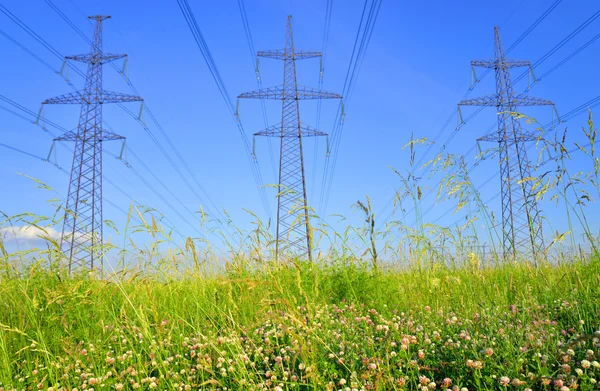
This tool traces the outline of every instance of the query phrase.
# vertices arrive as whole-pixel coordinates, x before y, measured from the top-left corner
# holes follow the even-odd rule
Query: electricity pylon
[[[69,260],[69,272],[78,267],[85,267],[91,269],[102,266],[101,247],[103,243],[102,186],[102,141],[124,140],[124,137],[102,129],[102,104],[112,103],[142,101],[142,97],[102,90],[102,65],[126,57],[125,54],[102,53],[102,21],[112,17],[99,15],[88,17],[96,21],[90,53],[65,57],[65,60],[72,60],[88,64],[84,91],[77,91],[46,100],[42,104],[81,104],[79,124],[76,130],[69,131],[54,141],[74,141],[75,145],[61,242],[61,249]]]
[[[276,238],[276,257],[285,252],[298,257],[306,256],[312,261],[312,235],[310,227],[305,176],[302,139],[306,137],[327,136],[327,134],[304,124],[300,121],[299,110],[299,100],[306,99],[342,99],[341,95],[308,87],[298,86],[296,72],[296,60],[321,57],[321,52],[313,51],[295,51],[292,30],[292,17],[288,15],[287,22],[286,42],[284,49],[264,51],[258,51],[257,56],[275,59],[284,60],[284,78],[283,85],[240,94],[238,98],[276,99],[282,101],[282,122],[256,133],[255,136],[280,137],[280,159],[278,193],[278,204]]]
[[[504,256],[516,259],[517,255],[537,257],[544,249],[544,241],[542,231],[542,223],[536,198],[533,190],[530,163],[527,157],[525,143],[538,141],[541,137],[533,132],[524,131],[515,115],[518,106],[529,106],[554,105],[551,101],[522,95],[515,95],[509,69],[517,67],[531,67],[530,61],[511,60],[507,58],[500,39],[499,28],[495,26],[495,59],[484,61],[471,61],[471,66],[493,69],[495,72],[496,94],[479,98],[463,100],[457,105],[462,106],[479,106],[496,107],[499,129],[477,140],[498,142],[499,161],[501,178],[501,190],[503,245]]]

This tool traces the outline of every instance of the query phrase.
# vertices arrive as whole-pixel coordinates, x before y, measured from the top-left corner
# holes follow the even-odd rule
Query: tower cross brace
[[[554,105],[551,101],[522,95],[515,95],[509,69],[517,67],[531,67],[531,63],[527,61],[511,60],[507,58],[500,37],[499,28],[495,26],[495,58],[491,60],[471,61],[471,66],[493,69],[495,73],[496,94],[488,96],[464,100],[458,103],[459,106],[482,106],[495,107],[497,111],[498,130],[477,140],[498,142],[499,160],[501,179],[502,228],[503,236],[503,252],[505,257],[516,258],[518,254],[536,257],[544,250],[544,243],[541,218],[531,179],[531,169],[526,150],[525,143],[540,140],[535,133],[523,130],[519,121],[514,115],[518,106],[529,106]]]
[[[309,220],[309,211],[307,197],[302,139],[308,137],[327,136],[327,134],[304,124],[300,120],[299,109],[299,101],[303,99],[342,99],[341,95],[308,87],[297,86],[296,60],[321,57],[321,52],[313,51],[295,51],[292,30],[292,17],[288,15],[287,22],[285,49],[262,51],[257,52],[258,57],[262,57],[283,60],[284,64],[284,78],[281,86],[262,89],[241,94],[237,98],[274,99],[282,101],[282,119],[280,123],[255,133],[255,136],[276,137],[280,138],[280,158],[278,192],[277,196],[278,202],[276,237],[276,258],[285,253],[299,257],[307,256],[312,261],[312,236]]]
[[[102,268],[101,247],[103,243],[102,182],[102,141],[124,140],[123,136],[117,135],[102,128],[102,105],[109,103],[142,101],[142,97],[103,90],[102,75],[102,65],[126,57],[125,54],[102,53],[102,22],[112,17],[101,15],[88,17],[95,20],[94,30],[90,53],[65,57],[64,59],[87,63],[85,89],[45,100],[42,104],[81,104],[78,128],[59,137],[54,141],[73,141],[75,145],[61,240],[61,249],[68,258],[68,267],[69,273],[78,267],[95,268]]]

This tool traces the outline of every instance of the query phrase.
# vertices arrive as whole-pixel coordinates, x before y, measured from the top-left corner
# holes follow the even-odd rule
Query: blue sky
[[[511,45],[553,2],[548,0],[511,0],[498,2],[452,1],[404,2],[384,0],[351,100],[348,104],[332,189],[325,216],[340,213],[360,224],[361,217],[350,205],[369,194],[377,215],[384,219],[392,209],[383,209],[401,183],[389,167],[408,170],[409,153],[401,148],[412,136],[434,138],[467,90],[470,82],[470,60],[493,57],[493,27],[499,24],[505,48]],[[84,15],[110,14],[113,18],[104,23],[105,51],[129,54],[129,77],[214,204],[225,208],[239,225],[248,229],[252,220],[244,208],[265,217],[237,127],[226,107],[185,22],[176,1],[148,2],[53,0],[57,7],[90,37],[91,27]],[[231,97],[256,88],[255,76],[236,0],[190,3]],[[53,209],[44,200],[67,195],[68,177],[48,164],[0,147],[0,210],[9,215],[26,212],[49,215]],[[277,49],[284,45],[286,15],[293,14],[296,48],[322,50],[326,0],[300,1],[245,0],[247,15],[256,49]],[[3,59],[0,63],[0,93],[37,113],[42,100],[71,91],[66,82],[1,35]],[[598,70],[599,39],[533,87],[529,95],[552,100],[562,114],[599,95],[600,77]],[[201,202],[184,184],[139,124],[116,106],[104,108],[104,118],[116,132],[127,137],[127,145],[170,190],[193,212]],[[599,9],[596,1],[563,1],[511,51],[510,58],[536,61]],[[329,39],[325,55],[323,89],[341,93],[364,2],[334,0]],[[65,56],[89,51],[88,45],[42,0],[7,2],[3,5]],[[195,232],[162,202],[123,164],[106,154],[103,173],[140,203],[162,210],[186,236]],[[46,157],[52,138],[35,126],[0,109],[1,142]],[[497,121],[493,109],[486,109],[464,125],[444,150],[463,154]],[[321,139],[315,156],[314,139],[305,142],[309,204],[319,206],[326,144]],[[534,70],[540,76],[599,33],[600,20],[596,20]],[[1,29],[57,69],[62,63],[5,16],[0,14]],[[259,101],[240,101],[240,115],[247,137],[264,127]],[[72,130],[78,123],[78,107],[47,106],[44,117]],[[275,183],[267,139],[256,139],[256,151],[265,183]],[[307,60],[298,64],[299,84],[317,87],[319,79],[319,60]],[[264,87],[282,83],[282,63],[263,59],[260,65]],[[544,212],[553,229],[566,231],[565,215],[551,203],[543,203]],[[112,67],[105,67],[105,89],[130,93],[129,87]],[[334,125],[337,102],[323,101],[320,129],[330,133]],[[497,160],[483,162],[471,176],[477,187],[498,171]],[[586,122],[585,112],[560,126],[569,127],[571,140],[582,140],[581,128]],[[105,181],[104,196],[127,210],[130,200]],[[433,158],[458,123],[454,117],[423,161]],[[316,102],[301,103],[301,119],[314,127],[316,120]],[[490,74],[471,92],[470,97],[491,94],[495,88]],[[104,217],[122,227],[126,216],[105,202]],[[551,120],[550,108],[523,110],[545,124]],[[484,201],[499,192],[499,178],[480,188]],[[130,163],[168,198],[168,194],[130,154]],[[276,123],[282,107],[277,102],[266,102],[270,125]],[[57,147],[57,163],[70,170],[71,151]],[[431,209],[424,220],[433,222],[451,207],[443,203]],[[33,181],[17,173],[33,176],[57,190],[57,195],[36,188]],[[589,170],[583,155],[573,155],[572,170]],[[276,211],[275,190],[266,189],[273,217]],[[449,213],[438,221],[450,225],[461,216]],[[71,71],[71,81],[80,89],[84,81]],[[517,93],[528,87],[526,77],[514,86]],[[148,124],[163,146],[167,144],[153,124]],[[423,210],[429,210],[436,196],[424,199]],[[120,145],[114,142],[104,148],[118,154]],[[499,215],[499,198],[489,205]],[[189,217],[178,202],[172,201],[184,216]],[[465,157],[468,163],[474,162],[475,152]],[[130,109],[136,113],[140,106],[130,103]],[[464,118],[476,109],[465,108]],[[437,182],[423,180],[424,188]],[[597,213],[598,207],[591,207],[587,213]],[[425,148],[416,151],[418,161]]]

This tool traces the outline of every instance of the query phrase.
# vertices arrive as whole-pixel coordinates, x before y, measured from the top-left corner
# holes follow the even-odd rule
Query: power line
[[[17,46],[34,58],[43,65],[52,71],[56,73],[58,73],[58,71],[51,65],[40,57],[24,46],[12,37],[0,29],[0,34],[1,34],[10,41]]]
[[[530,25],[526,31],[522,33],[520,37],[516,40],[506,49],[506,53],[510,52],[523,40],[547,17],[563,0],[557,0],[551,4],[549,8],[544,11],[541,16],[536,19],[532,25]]]
[[[123,105],[119,104],[119,107],[128,114],[138,121],[154,143],[158,147],[162,154],[188,188],[201,203],[204,204],[203,198],[194,188],[188,179],[175,163],[168,153],[145,123],[129,109]],[[209,205],[203,205],[204,208],[211,214],[215,216],[220,216],[221,219],[226,220],[225,216],[223,214],[210,198],[204,189],[200,185],[195,176],[191,172],[188,166],[179,153],[175,153],[192,178],[201,191],[215,209],[213,210]]]
[[[349,64],[346,75],[342,94],[344,101],[340,103],[335,119],[331,136],[331,155],[334,156],[330,159],[326,159],[324,166],[319,207],[319,212],[324,215],[326,211],[336,166],[339,147],[343,130],[345,105],[350,101],[353,85],[360,72],[361,65],[367,50],[382,2],[382,0],[373,0],[368,8],[369,0],[365,0]]]
[[[238,128],[244,147],[249,164],[265,211],[270,218],[271,214],[269,205],[263,183],[262,174],[260,170],[260,166],[254,161],[252,151],[245,132],[237,114],[230,96],[225,86],[217,66],[200,29],[195,17],[187,0],[177,0],[181,11],[188,26],[204,59],[224,101]]]
[[[50,0],[45,0],[45,1],[63,20],[86,41],[86,42],[91,43],[87,35],[82,32],[62,11]]]
[[[531,66],[531,69],[535,69],[549,58],[561,48],[570,41],[588,26],[593,22],[600,17],[600,10],[591,16],[580,25],[576,29],[570,33],[551,49],[547,52]],[[529,74],[528,70],[527,72],[524,72],[515,79],[514,82],[518,82]],[[570,55],[564,60],[565,62],[573,56],[583,49],[579,48],[575,53]],[[590,43],[596,40],[598,36],[595,37],[582,47],[584,48],[587,47]],[[563,64],[561,63],[554,68],[557,68]]]
[[[537,78],[538,81],[540,81],[556,70],[582,51],[594,42],[599,38],[600,38],[600,34],[599,34],[594,37],[581,46],[568,56]]]
[[[28,152],[20,149],[16,147],[11,146],[4,143],[0,142],[0,146],[2,146],[6,148],[14,151],[28,156],[42,161],[47,163],[46,159],[42,157]],[[66,171],[62,168],[58,166],[55,166],[60,170],[66,173]]]
[[[255,72],[257,85],[259,89],[263,89],[262,83],[262,79],[260,75],[260,70],[258,57],[255,61],[256,52],[253,41],[250,27],[247,16],[244,0],[237,0],[238,6],[242,20],[250,55],[250,59]],[[267,141],[269,151],[271,166],[273,174],[274,183],[278,183],[279,179],[276,170],[276,166],[274,158],[274,154],[271,140],[270,137]],[[269,123],[264,99],[260,99],[261,106],[264,124],[267,128]],[[255,152],[254,154],[254,159],[257,159]]]
[[[373,1],[371,5],[367,19],[365,23],[365,27],[359,48],[357,52],[356,60],[352,66],[352,70],[346,91],[344,93],[346,106],[349,104],[355,85],[353,81],[357,78],[363,63],[366,53],[377,19],[382,2]],[[334,152],[330,178],[327,186],[323,210],[325,214],[329,199],[338,156],[339,146],[341,142],[341,137],[344,123],[341,117],[341,121],[336,124],[332,133],[332,141]],[[337,124],[337,132],[335,127]]]
[[[36,33],[24,23],[17,17],[8,10],[4,5],[0,4],[0,12],[4,13],[5,15],[20,27],[42,45],[56,57],[61,61],[63,61],[64,57],[50,45],[40,36]]]
[[[163,189],[169,194],[171,198],[178,202],[186,212],[191,215],[192,219],[194,220],[198,218],[198,216],[188,208],[186,204],[182,202],[180,198],[176,196],[170,188],[157,176],[133,150],[129,147],[128,152],[152,177],[156,183],[160,184]],[[115,158],[122,161],[125,165],[133,171],[137,173],[133,168],[129,162],[123,161],[123,159],[115,154],[108,151],[105,152],[109,154]],[[212,216],[216,219],[217,217]],[[108,128],[112,131],[110,127]]]
[[[325,21],[321,51],[322,53],[321,61],[318,84],[318,89],[322,90],[323,86],[324,70],[327,47],[329,36],[333,3],[333,0],[327,0],[326,6]],[[314,141],[313,154],[312,177],[311,184],[312,182],[311,193],[311,200],[314,193],[316,185],[317,160],[319,144],[319,137]],[[317,103],[316,120],[316,129],[320,128],[322,101],[319,99]],[[329,144],[327,141],[327,159],[329,156]]]

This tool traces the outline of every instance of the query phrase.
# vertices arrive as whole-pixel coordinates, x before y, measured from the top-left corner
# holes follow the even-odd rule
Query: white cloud
[[[6,241],[15,240],[36,240],[43,239],[45,240],[50,239],[57,240],[61,238],[61,233],[50,227],[45,227],[41,229],[34,226],[16,226],[10,227],[0,228],[0,238]]]

